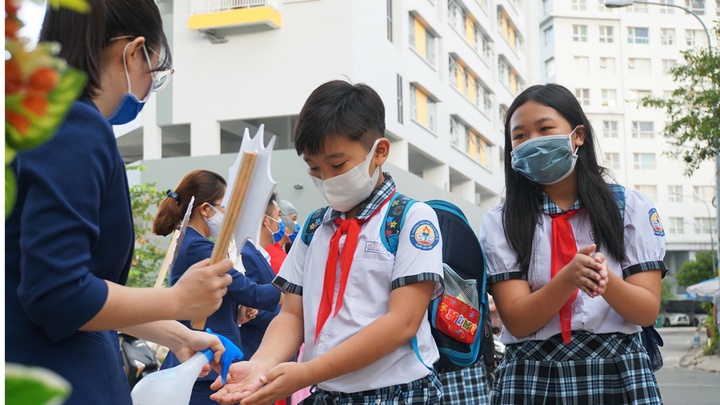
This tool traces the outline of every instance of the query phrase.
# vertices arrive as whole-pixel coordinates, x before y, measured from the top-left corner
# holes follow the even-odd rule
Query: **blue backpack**
[[[479,317],[474,323],[476,332],[472,343],[463,343],[438,329],[437,324],[441,297],[431,301],[428,310],[428,316],[434,340],[440,352],[440,360],[433,365],[437,371],[444,372],[456,371],[477,363],[482,356],[481,349],[488,347],[494,348],[487,315],[488,309],[488,301],[486,291],[484,255],[476,236],[463,212],[456,206],[446,201],[433,200],[425,202],[435,211],[438,218],[439,230],[443,243],[442,257],[444,264],[445,295],[456,297],[477,310]],[[381,240],[388,251],[394,255],[397,251],[399,235],[404,223],[405,215],[409,207],[417,201],[396,192],[391,201],[381,231]],[[301,234],[302,241],[309,245],[317,226],[308,225],[321,223],[329,207],[323,207],[312,213]],[[420,359],[415,338],[411,343]],[[399,226],[391,226],[394,222]]]

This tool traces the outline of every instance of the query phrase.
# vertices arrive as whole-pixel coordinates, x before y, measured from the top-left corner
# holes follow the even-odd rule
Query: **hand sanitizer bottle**
[[[188,360],[175,367],[155,372],[146,376],[136,384],[131,393],[133,405],[185,405],[189,404],[193,386],[204,366],[213,360],[213,351],[209,348],[196,353]],[[225,382],[230,364],[235,360],[242,360],[243,354],[236,345],[223,336],[214,334],[219,337],[225,348],[225,352],[222,356],[222,381]],[[208,333],[212,333],[208,328]]]

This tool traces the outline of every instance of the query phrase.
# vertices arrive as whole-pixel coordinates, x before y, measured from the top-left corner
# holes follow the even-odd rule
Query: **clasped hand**
[[[592,298],[599,296],[605,293],[609,280],[608,267],[606,258],[602,253],[595,251],[597,245],[591,244],[580,248],[572,260],[562,271],[571,272],[571,280],[574,285],[586,294]]]
[[[234,404],[240,402],[244,405],[252,405],[271,404],[278,400],[289,396],[296,391],[310,384],[306,379],[308,374],[304,370],[304,364],[293,362],[281,363],[268,371],[259,363],[251,360],[232,364],[224,387],[219,377],[211,386],[212,390],[219,390],[211,396],[211,399],[225,405]]]

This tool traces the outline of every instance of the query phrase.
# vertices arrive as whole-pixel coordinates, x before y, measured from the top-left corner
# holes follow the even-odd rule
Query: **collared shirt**
[[[480,241],[486,253],[488,284],[513,279],[527,280],[533,293],[550,282],[552,224],[551,214],[564,212],[544,194],[542,213],[538,219],[533,240],[533,251],[528,273],[521,272],[519,258],[506,239],[503,224],[503,206],[493,207],[484,215],[480,233]],[[619,264],[611,255],[606,254],[609,270],[623,278],[639,272],[655,269],[666,270],[663,260],[665,253],[665,234],[652,201],[638,191],[625,189],[624,225],[625,257]],[[640,326],[624,319],[610,307],[603,297],[591,298],[580,291],[572,307],[572,329],[598,333],[635,333],[641,330]],[[589,214],[579,199],[570,209],[579,209],[578,213],[569,219],[573,230],[578,248],[594,243],[592,225]],[[528,340],[544,340],[561,332],[559,316],[555,315],[550,322],[526,338],[520,339],[513,336],[504,328],[500,339],[507,344]]]
[[[362,225],[341,309],[336,317],[330,317],[322,328],[316,346],[314,337],[331,237],[337,227],[330,219],[345,215],[329,209],[321,221],[309,247],[298,236],[274,283],[284,291],[302,295],[305,343],[304,362],[322,355],[348,339],[386,313],[390,294],[394,289],[416,282],[428,280],[436,282],[435,297],[442,291],[442,246],[439,236],[431,245],[418,243],[416,237],[420,232],[418,225],[439,229],[437,218],[432,208],[423,203],[417,202],[408,208],[398,241],[398,247],[395,255],[389,252],[382,242],[381,233],[390,204],[383,205],[379,212]],[[320,389],[350,393],[407,383],[426,376],[431,372],[417,357],[409,341],[369,366],[319,384]],[[365,219],[395,191],[394,181],[385,173],[385,180],[360,207],[357,217]],[[427,317],[423,317],[417,336],[420,355],[425,364],[431,365],[440,358],[431,334]],[[334,297],[336,301],[339,287],[336,283]],[[341,250],[345,241],[344,235],[340,241]]]

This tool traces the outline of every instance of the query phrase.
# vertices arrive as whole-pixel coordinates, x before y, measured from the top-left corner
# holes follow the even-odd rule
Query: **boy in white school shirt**
[[[316,211],[304,225],[303,232],[314,234],[308,243],[299,236],[273,284],[286,293],[282,310],[269,326],[259,349],[249,362],[233,364],[227,384],[211,398],[225,404],[241,401],[243,405],[268,404],[306,386],[314,386],[304,404],[438,404],[441,396],[441,386],[430,367],[440,357],[431,334],[426,312],[429,302],[442,292],[442,249],[436,215],[430,207],[422,203],[416,203],[407,208],[395,255],[387,251],[380,233],[396,223],[384,224],[387,210],[397,206],[395,185],[390,175],[380,170],[389,155],[390,143],[384,136],[384,106],[378,94],[365,84],[352,85],[343,81],[331,81],[320,86],[310,95],[299,115],[293,136],[296,149],[306,162],[313,181],[326,198],[331,209]],[[304,363],[287,362],[304,341]],[[418,353],[410,344],[417,337]],[[221,388],[217,380],[213,388]]]

